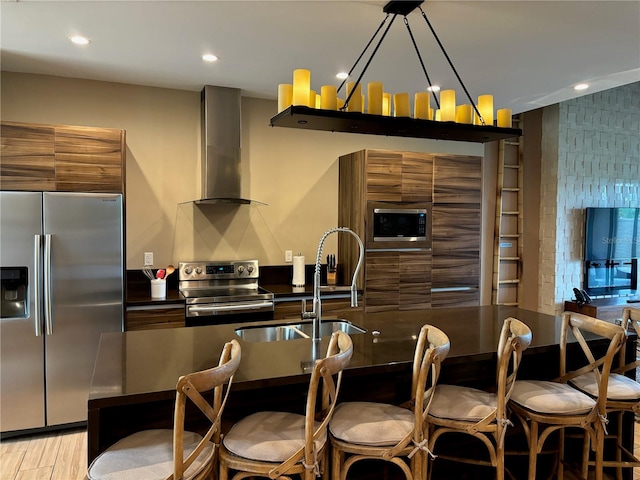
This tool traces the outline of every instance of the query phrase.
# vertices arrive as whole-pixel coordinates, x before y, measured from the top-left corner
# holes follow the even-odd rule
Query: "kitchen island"
[[[233,338],[239,339],[242,347],[242,358],[223,417],[227,426],[248,413],[259,410],[281,410],[302,411],[308,378],[305,367],[312,358],[312,341],[307,339],[267,342],[249,342],[236,337],[235,329],[253,324],[236,324],[104,334],[101,339],[88,402],[88,461],[123,436],[144,428],[171,428],[176,381],[180,375],[214,366],[225,342]],[[428,323],[443,329],[451,340],[451,351],[443,365],[440,382],[470,385],[482,388],[491,387],[495,381],[495,352],[502,323],[505,318],[513,316],[528,324],[534,338],[526,353],[518,377],[548,379],[557,376],[561,318],[511,307],[485,306],[363,314],[359,309],[344,314],[344,318],[366,329],[365,333],[353,334],[354,352],[349,367],[345,372],[339,400],[366,400],[399,403],[408,398],[415,341],[422,325]],[[323,338],[323,350],[329,340]]]

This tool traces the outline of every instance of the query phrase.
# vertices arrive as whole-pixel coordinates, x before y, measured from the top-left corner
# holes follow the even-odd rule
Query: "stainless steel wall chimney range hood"
[[[241,97],[239,89],[213,86],[205,86],[201,93],[202,159],[202,181],[201,198],[195,201],[195,205],[208,204],[219,204],[223,203],[241,205],[246,204],[264,205],[266,204],[241,197]]]

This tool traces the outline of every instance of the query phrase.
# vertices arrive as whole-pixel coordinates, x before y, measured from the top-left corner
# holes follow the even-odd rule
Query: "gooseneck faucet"
[[[359,247],[359,255],[358,262],[354,271],[350,287],[327,287],[332,291],[341,291],[349,288],[351,295],[351,308],[358,307],[356,281],[363,261],[364,253],[364,249],[363,242],[357,234],[347,227],[339,227],[328,230],[324,233],[319,242],[314,274],[313,295],[312,311],[306,311],[306,303],[303,299],[302,306],[302,318],[307,319],[311,318],[313,321],[313,337],[314,343],[320,340],[321,336],[321,329],[320,329],[322,317],[321,296],[321,262],[324,243],[327,237],[331,234],[341,232],[350,234],[357,240]]]

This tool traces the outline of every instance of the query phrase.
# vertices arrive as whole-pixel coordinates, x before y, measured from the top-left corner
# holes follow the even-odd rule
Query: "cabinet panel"
[[[399,272],[399,255],[395,252],[367,252],[365,259],[365,311],[369,312],[382,311],[399,307],[400,270]]]
[[[366,168],[366,191],[368,200],[391,201],[402,201],[402,185],[403,159],[402,154],[398,152],[378,151],[367,151]]]
[[[462,156],[435,156],[434,160],[433,175],[433,203],[460,203],[481,204],[481,185],[482,177],[481,166],[482,157]]]
[[[403,153],[402,170],[402,202],[430,202],[432,198],[433,164],[432,156],[416,153],[407,152]]]
[[[14,124],[4,121],[0,130],[0,185],[3,190],[25,190],[48,191],[55,190],[54,128],[40,125]]]
[[[400,310],[410,310],[422,308],[429,308],[431,305],[431,266],[432,258],[430,252],[408,252],[399,254],[400,290],[399,306]]]
[[[434,205],[433,212],[433,230],[432,249],[433,255],[432,278],[432,288],[440,288],[459,287],[463,286],[478,287],[480,276],[480,246],[481,214],[479,205],[452,206]]]
[[[367,252],[366,259],[365,300],[366,312],[393,310],[410,310],[430,307],[430,268],[431,260],[429,252]]]
[[[56,171],[56,188],[60,191],[82,191],[123,192],[123,137],[122,132],[118,130],[82,127],[57,127],[55,145]]]
[[[479,289],[468,289],[470,290],[456,291],[432,291],[431,300],[431,304],[432,308],[464,307],[467,306],[478,306],[480,301]]]
[[[179,306],[153,307],[145,308],[127,309],[126,313],[125,330],[128,331],[185,327],[185,312],[184,305]]]

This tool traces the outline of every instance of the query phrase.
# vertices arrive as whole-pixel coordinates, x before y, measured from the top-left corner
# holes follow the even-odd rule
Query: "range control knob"
[[[252,265],[248,265],[247,267],[248,273],[252,273],[254,270],[254,266]]]
[[[196,267],[195,272],[198,276],[199,275],[202,273],[202,268],[200,267]]]
[[[192,267],[188,266],[184,269],[185,274],[189,275],[190,274],[191,274],[193,270],[192,271]]]
[[[239,274],[240,274],[244,273],[245,267],[243,265],[239,265],[237,268],[238,275]]]

